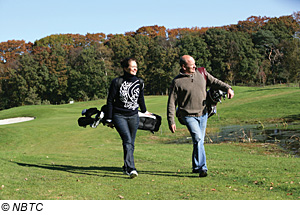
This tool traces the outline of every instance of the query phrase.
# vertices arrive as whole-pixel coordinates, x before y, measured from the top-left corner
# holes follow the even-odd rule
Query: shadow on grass
[[[288,122],[300,121],[300,114],[296,115],[290,115],[283,118]]]
[[[11,162],[24,167],[30,167],[46,169],[56,171],[61,171],[76,174],[80,174],[93,176],[110,177],[116,177],[129,179],[129,177],[124,175],[122,171],[122,168],[116,167],[99,166],[94,166],[84,167],[67,165],[45,164],[31,164],[27,163],[15,162],[11,161]],[[152,175],[162,176],[173,177],[198,177],[197,173],[192,175],[191,174],[190,172],[180,172],[160,171],[138,171],[139,174]]]

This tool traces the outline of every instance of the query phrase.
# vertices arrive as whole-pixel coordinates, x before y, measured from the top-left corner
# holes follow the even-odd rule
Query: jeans
[[[113,121],[114,125],[120,136],[122,140],[123,149],[124,157],[124,163],[123,170],[129,172],[133,171],[131,170],[136,170],[135,166],[133,152],[134,154],[134,144],[139,123],[139,118],[138,114],[136,114],[132,116],[125,116],[121,114],[115,113],[113,117]]]
[[[203,115],[199,117],[195,117],[189,116],[184,117],[185,122],[188,129],[191,135],[193,142],[192,165],[193,170],[198,171],[207,171],[206,158],[205,150],[204,145],[204,141],[206,128],[208,116],[207,112],[206,114]]]

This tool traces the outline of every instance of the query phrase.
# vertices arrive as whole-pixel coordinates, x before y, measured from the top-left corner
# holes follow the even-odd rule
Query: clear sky
[[[134,31],[141,27],[155,25],[164,26],[168,29],[189,27],[214,27],[235,24],[239,21],[245,20],[252,15],[257,16],[278,17],[286,15],[292,15],[293,12],[300,11],[300,0],[201,0],[150,0],[146,1],[142,0],[71,0],[0,0],[0,42],[5,42],[9,40],[24,40],[27,42],[31,42],[53,34],[62,34],[69,33],[86,35],[87,33],[124,34],[125,32]]]

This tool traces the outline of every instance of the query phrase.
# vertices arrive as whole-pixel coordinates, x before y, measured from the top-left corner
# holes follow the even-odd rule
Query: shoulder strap
[[[205,71],[205,68],[204,67],[200,67],[196,69],[201,73],[199,74],[202,74],[203,75],[205,80],[207,81],[207,75]]]
[[[144,87],[144,83],[143,79],[138,77],[140,84],[140,92]]]
[[[117,88],[118,90],[121,86],[123,81],[123,77],[121,76],[117,78]]]

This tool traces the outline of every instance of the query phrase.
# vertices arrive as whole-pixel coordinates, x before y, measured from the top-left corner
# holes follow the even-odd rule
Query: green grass
[[[148,110],[163,116],[161,130],[153,135],[149,132],[139,130],[136,141],[135,160],[139,175],[136,179],[131,179],[122,174],[121,167],[123,165],[121,141],[116,131],[101,125],[95,129],[78,127],[77,122],[82,109],[92,107],[100,107],[106,102],[102,100],[63,105],[26,106],[0,111],[0,119],[24,116],[33,116],[37,118],[32,121],[8,125],[0,125],[0,200],[9,199],[41,199],[45,200],[60,199],[97,199],[141,199],[145,200],[162,199],[192,199],[197,200],[210,199],[269,199],[300,200],[300,168],[299,159],[282,152],[276,145],[261,143],[233,143],[205,144],[209,174],[207,178],[199,178],[197,174],[191,174],[191,162],[192,144],[177,144],[176,140],[188,136],[187,130],[177,122],[178,131],[174,134],[169,133],[166,118],[167,96],[146,96],[146,103]],[[280,87],[260,88],[238,87],[234,88],[236,95],[233,100],[226,100],[218,106],[218,116],[209,119],[208,131],[224,125],[254,123],[260,121],[265,124],[299,121],[300,115],[299,105],[300,101],[300,89]]]

